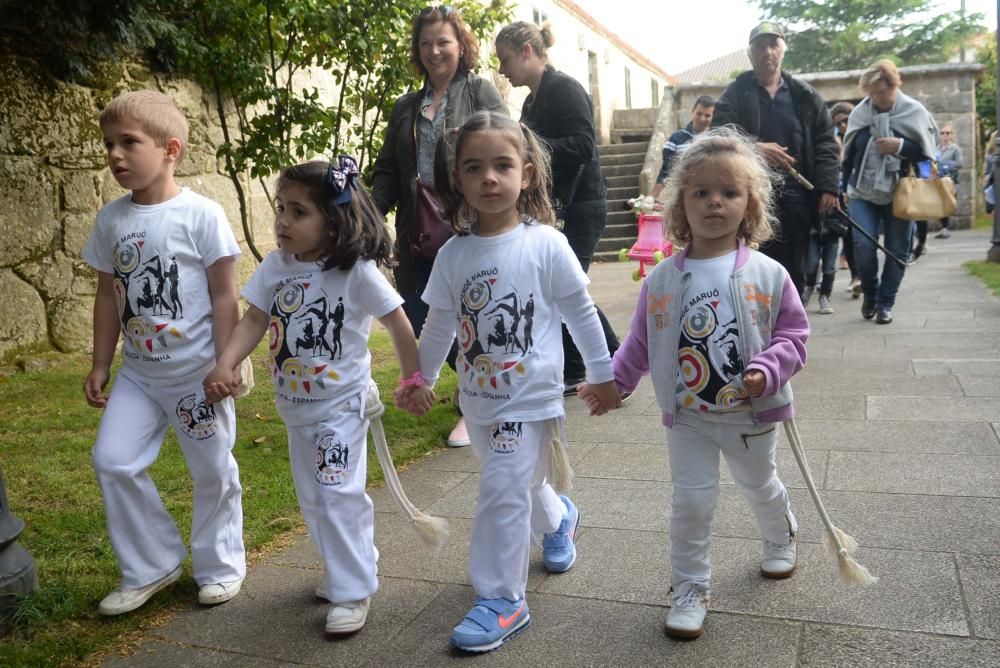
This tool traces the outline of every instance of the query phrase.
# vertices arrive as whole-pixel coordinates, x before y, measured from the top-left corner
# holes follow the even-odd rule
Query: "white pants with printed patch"
[[[125,368],[118,372],[102,417],[91,459],[103,495],[109,535],[122,575],[123,588],[141,588],[169,574],[184,560],[186,549],[173,520],[165,508],[147,469],[157,460],[168,425],[173,427],[193,481],[194,493],[191,551],[195,579],[200,586],[239,579],[247,574],[243,538],[242,492],[237,464],[231,452],[235,441],[235,410],[231,397],[210,407],[206,406],[201,380],[174,386],[154,386],[135,380]]]
[[[672,586],[676,592],[682,583],[693,582],[708,587],[711,574],[710,552],[712,519],[719,493],[719,457],[723,454],[735,485],[751,505],[763,537],[775,543],[787,544],[797,530],[797,521],[791,509],[788,493],[777,475],[775,457],[778,434],[778,424],[733,423],[705,419],[690,411],[678,410],[672,428],[667,428],[668,448],[673,491],[670,527]]]
[[[526,590],[532,536],[552,532],[557,528],[567,508],[544,477],[548,462],[549,430],[546,422],[501,423],[490,425],[468,424],[471,444],[482,465],[478,500],[471,538],[469,573],[471,583],[478,596],[489,599],[502,597],[511,600],[522,599]]]
[[[327,596],[330,601],[339,603],[356,601],[370,597],[378,589],[377,574],[378,553],[374,545],[374,506],[366,491],[367,437],[369,421],[362,417],[362,401],[360,396],[347,402],[326,420],[303,426],[287,426],[291,464],[299,504],[311,536],[319,551],[325,567]]]

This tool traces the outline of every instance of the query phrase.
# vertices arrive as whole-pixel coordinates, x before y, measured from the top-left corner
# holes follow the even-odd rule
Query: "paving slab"
[[[1000,644],[996,642],[918,633],[906,633],[826,625],[806,624],[801,641],[799,665],[805,668],[840,668],[847,666],[862,668],[882,668],[888,666],[903,668],[979,668],[996,667]]]
[[[935,420],[953,422],[984,422],[994,420],[1000,415],[1000,399],[992,397],[939,397],[881,396],[868,396],[867,401],[867,418],[873,420]]]
[[[826,485],[831,489],[859,491],[877,491],[893,493],[911,493],[1000,498],[1000,456],[988,456],[897,453],[855,453],[831,452]]]
[[[852,452],[884,452],[1000,455],[1000,442],[995,431],[988,422],[934,422],[899,420],[886,421],[795,418],[805,450],[838,450]]]
[[[971,626],[976,637],[1000,640],[1000,556],[971,555],[966,553],[965,545],[957,544],[963,553],[957,556],[959,572],[971,615]],[[993,537],[997,539],[998,534],[994,532]]]
[[[1000,360],[991,358],[983,358],[973,359],[956,357],[949,358],[913,359],[914,372],[919,376],[940,376],[955,375],[964,377],[971,376],[993,376],[1000,375]]]

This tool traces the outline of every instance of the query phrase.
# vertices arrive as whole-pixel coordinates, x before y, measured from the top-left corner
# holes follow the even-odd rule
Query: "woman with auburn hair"
[[[867,96],[851,111],[844,139],[843,180],[851,217],[874,238],[878,237],[880,224],[884,227],[885,245],[890,253],[905,261],[910,251],[912,221],[895,218],[892,209],[893,195],[900,177],[908,173],[911,165],[935,157],[938,129],[933,117],[921,103],[899,91],[901,76],[892,61],[882,60],[870,66],[860,77],[859,87]],[[875,244],[863,235],[854,235],[854,253],[863,292],[862,317],[884,325],[892,322],[891,310],[905,270],[898,262],[886,261],[879,277]]]
[[[420,300],[435,260],[415,255],[410,250],[411,235],[417,215],[418,183],[432,188],[434,184],[433,166],[435,147],[445,130],[459,128],[475,111],[488,110],[506,113],[506,106],[491,82],[472,73],[477,68],[479,54],[478,41],[457,10],[447,4],[425,7],[414,19],[410,42],[411,61],[424,80],[422,88],[399,97],[391,113],[383,144],[374,165],[372,196],[384,216],[395,207],[396,250],[397,266],[394,271],[396,287],[404,300],[403,308],[418,338],[428,312],[428,306]],[[453,447],[466,446],[470,443],[464,419],[460,418],[448,439],[448,445]],[[457,350],[454,346],[448,360],[453,369]]]

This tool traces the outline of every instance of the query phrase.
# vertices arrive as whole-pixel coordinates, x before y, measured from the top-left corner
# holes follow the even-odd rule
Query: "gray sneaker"
[[[812,286],[806,286],[803,290],[801,296],[801,300],[803,307],[808,306],[815,288]]]
[[[833,314],[834,310],[832,306],[830,297],[825,295],[819,295],[819,314]]]

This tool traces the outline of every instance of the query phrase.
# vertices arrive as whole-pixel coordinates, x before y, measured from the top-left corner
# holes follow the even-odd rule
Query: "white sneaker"
[[[244,577],[240,579],[229,581],[205,585],[200,588],[198,598],[199,603],[203,605],[216,605],[230,600],[238,594],[244,581]]]
[[[106,616],[113,616],[123,614],[134,610],[140,607],[152,597],[157,592],[173,583],[180,577],[182,570],[179,565],[177,568],[165,576],[144,587],[133,589],[125,589],[120,586],[108,594],[99,604],[99,613]]]
[[[331,604],[326,620],[325,629],[326,634],[344,634],[356,632],[362,628],[365,624],[370,604],[370,598],[359,601]]]
[[[774,543],[766,539],[763,540],[763,556],[760,566],[761,574],[765,577],[773,579],[782,579],[790,577],[795,571],[797,562],[796,545],[793,537],[788,544],[782,544]]]
[[[830,297],[825,295],[819,295],[819,314],[833,314],[834,310],[832,306]]]
[[[469,446],[471,442],[464,417],[461,417],[449,435],[447,441],[447,445],[450,447],[460,447]]]
[[[692,583],[686,583],[680,586],[680,594],[675,593],[670,611],[667,616],[665,626],[666,633],[673,637],[685,639],[692,639],[700,637],[704,632],[703,626],[710,600],[709,592],[704,586]]]
[[[941,230],[936,234],[934,238],[941,239],[947,239],[951,237],[950,233],[949,228],[941,228]]]

